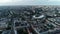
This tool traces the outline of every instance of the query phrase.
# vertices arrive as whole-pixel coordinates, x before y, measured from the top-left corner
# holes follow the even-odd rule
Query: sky
[[[60,0],[0,0],[0,5],[60,5]]]

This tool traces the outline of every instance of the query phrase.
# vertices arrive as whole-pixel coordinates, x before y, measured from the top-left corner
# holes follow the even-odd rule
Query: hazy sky
[[[0,0],[0,5],[60,5],[60,0]]]

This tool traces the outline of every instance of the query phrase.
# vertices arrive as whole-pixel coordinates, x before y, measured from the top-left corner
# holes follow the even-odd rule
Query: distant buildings
[[[57,7],[51,7],[51,6],[42,6],[42,7],[37,7],[37,6],[26,6],[26,7],[5,7],[4,9],[0,10],[0,30],[2,30],[3,31],[2,34],[8,34],[11,33],[11,28],[12,28],[12,32],[14,30],[15,34],[17,30],[17,32],[19,32],[19,34],[22,32],[23,33],[23,31],[26,33],[27,32],[34,34],[34,33],[37,33],[37,34],[48,34],[48,33],[52,34],[51,31],[53,32],[53,34],[55,34],[58,30],[57,30],[57,27],[59,29],[59,32],[60,32],[59,26],[60,27],[60,12],[59,11],[60,11],[60,8],[59,7],[58,8]],[[24,30],[20,32],[20,28],[21,30]],[[7,29],[7,28],[10,28],[10,29]],[[31,32],[29,32],[31,30]],[[29,29],[31,29],[29,30]]]

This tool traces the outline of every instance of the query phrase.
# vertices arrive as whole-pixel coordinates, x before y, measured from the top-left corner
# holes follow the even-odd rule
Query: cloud
[[[38,0],[0,0],[0,5],[18,5],[21,4],[19,5],[26,4],[32,4],[36,2]]]
[[[1,3],[11,2],[13,0],[0,0],[0,4]]]
[[[50,1],[60,1],[60,0],[47,0]]]
[[[58,5],[56,4],[60,5],[60,0],[0,0],[0,5],[56,5],[54,4]]]

